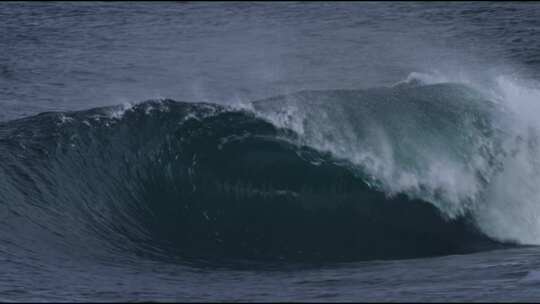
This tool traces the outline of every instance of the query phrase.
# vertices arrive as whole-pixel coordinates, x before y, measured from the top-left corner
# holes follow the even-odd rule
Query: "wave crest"
[[[25,221],[44,247],[54,243],[68,253],[75,247],[86,248],[83,254],[100,255],[122,252],[165,257],[199,258],[312,259],[352,260],[413,257],[470,252],[498,247],[497,234],[489,229],[494,219],[485,217],[492,188],[505,173],[513,154],[508,149],[508,140],[514,136],[499,118],[508,116],[503,108],[467,86],[448,83],[427,85],[418,84],[366,90],[306,91],[254,102],[247,111],[210,104],[192,104],[169,100],[151,101],[126,107],[108,107],[75,112],[47,113],[1,124],[0,131],[2,165],[0,202],[8,212],[19,214],[18,219],[5,222],[11,227],[20,227],[12,221]],[[16,242],[16,234],[0,236]],[[517,238],[499,238],[511,242]]]

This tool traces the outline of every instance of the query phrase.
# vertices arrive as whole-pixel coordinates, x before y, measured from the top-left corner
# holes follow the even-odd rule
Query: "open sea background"
[[[540,19],[540,3],[534,2],[185,2],[3,2],[0,10],[0,301],[536,301],[540,300]]]

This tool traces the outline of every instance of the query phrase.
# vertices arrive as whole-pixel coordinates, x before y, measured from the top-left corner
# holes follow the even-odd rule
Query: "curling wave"
[[[404,258],[473,252],[515,244],[537,244],[535,197],[513,192],[506,185],[535,192],[532,182],[536,176],[536,129],[524,122],[515,110],[465,85],[449,83],[424,84],[416,79],[386,89],[306,91],[253,102],[241,108],[205,103],[187,103],[170,100],[153,100],[127,107],[109,107],[73,112],[50,112],[0,124],[0,177],[1,239],[5,253],[45,251],[96,256],[105,253],[200,259],[233,258],[267,260],[352,260]],[[508,212],[508,204],[525,210]]]

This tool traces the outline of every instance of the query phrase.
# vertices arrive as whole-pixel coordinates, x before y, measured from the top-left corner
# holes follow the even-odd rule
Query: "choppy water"
[[[460,301],[534,301],[539,299],[540,269],[540,146],[540,83],[540,5],[536,3],[319,2],[253,3],[67,3],[0,3],[0,301],[176,301],[377,301]]]

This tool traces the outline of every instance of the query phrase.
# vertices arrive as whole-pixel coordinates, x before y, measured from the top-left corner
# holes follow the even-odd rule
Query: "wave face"
[[[449,83],[424,85],[413,81],[385,89],[306,91],[253,102],[243,109],[204,103],[187,103],[170,100],[149,101],[128,107],[109,107],[73,112],[50,112],[0,124],[0,203],[2,214],[0,237],[7,253],[42,251],[95,256],[123,253],[160,258],[200,259],[313,260],[357,260],[403,258],[474,252],[525,242],[514,234],[497,225],[516,224],[516,217],[504,218],[503,203],[493,202],[500,197],[501,184],[514,161],[520,161],[521,149],[532,152],[531,141],[516,142],[516,133],[508,127],[513,118],[504,107],[467,86]]]

